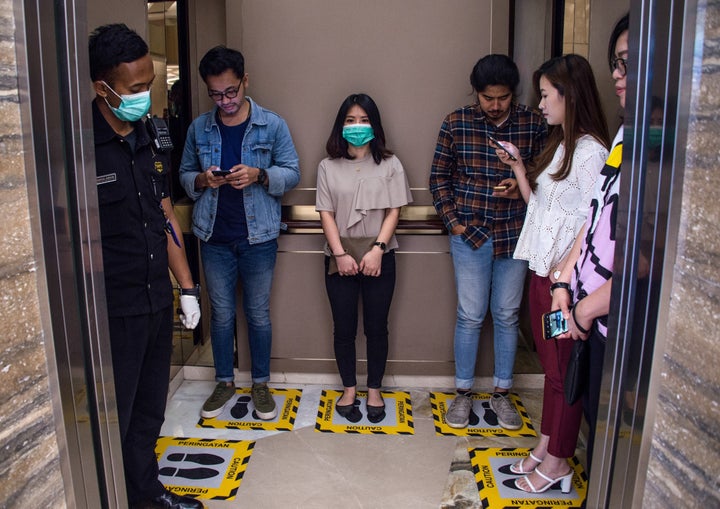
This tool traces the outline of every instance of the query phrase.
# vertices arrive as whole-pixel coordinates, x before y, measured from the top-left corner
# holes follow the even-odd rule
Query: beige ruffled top
[[[374,237],[378,235],[385,216],[385,210],[389,208],[398,208],[412,202],[412,196],[404,169],[398,158],[394,155],[376,164],[371,156],[360,160],[334,159],[327,158],[320,162],[318,169],[317,184],[316,211],[333,211],[340,236],[349,238]],[[387,249],[396,249],[398,245],[394,235],[387,245]],[[326,253],[330,253],[326,245]]]

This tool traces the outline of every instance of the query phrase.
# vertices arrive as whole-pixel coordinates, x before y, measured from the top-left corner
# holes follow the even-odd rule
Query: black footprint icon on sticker
[[[164,467],[159,470],[160,475],[168,477],[181,477],[195,480],[212,478],[217,476],[221,473],[216,470],[204,467],[182,469],[171,467]]]
[[[249,410],[248,407],[251,397],[247,395],[239,397],[235,404],[232,408],[230,412],[232,416],[237,419],[241,419],[247,415]]]
[[[186,461],[204,465],[215,465],[223,463],[225,460],[221,457],[213,454],[205,453],[186,454],[182,453],[174,453],[168,455],[166,459],[172,462],[179,462]]]
[[[497,416],[494,411],[490,408],[489,401],[482,401],[482,405],[484,412],[483,418],[486,423],[491,426],[497,426],[499,425],[498,421]]]
[[[475,411],[474,409],[474,405],[472,405],[470,410],[468,427],[473,427],[478,425],[480,421],[479,417]]]

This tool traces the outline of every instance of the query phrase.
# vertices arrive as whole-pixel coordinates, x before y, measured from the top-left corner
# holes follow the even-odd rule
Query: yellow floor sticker
[[[469,436],[469,435],[511,437],[533,437],[537,436],[527,412],[516,394],[511,393],[509,397],[517,409],[522,419],[522,426],[517,430],[508,430],[501,427],[498,423],[496,413],[490,408],[489,401],[491,394],[487,393],[472,393],[473,406],[471,412],[468,427],[458,429],[448,426],[445,420],[445,412],[457,395],[453,392],[430,392],[431,407],[437,434],[442,435]]]
[[[475,448],[469,450],[471,462],[479,492],[482,507],[486,509],[502,509],[506,508],[521,509],[546,509],[550,507],[580,508],[586,496],[587,490],[587,477],[581,465],[575,457],[571,458],[569,462],[574,471],[569,494],[563,494],[559,483],[542,493],[527,493],[515,487],[515,480],[523,476],[512,474],[509,469],[510,465],[529,454],[532,449],[518,448]]]
[[[315,429],[320,432],[369,434],[401,434],[410,435],[414,433],[411,402],[409,393],[400,391],[382,391],[382,396],[385,402],[385,416],[378,422],[373,423],[368,420],[366,405],[367,393],[358,391],[356,405],[361,417],[357,422],[352,422],[337,413],[334,402],[342,395],[342,391],[332,390],[323,390],[320,400]]]
[[[203,499],[232,500],[236,494],[246,469],[255,444],[255,441],[243,441],[208,439],[168,437],[159,437],[156,447],[159,470],[159,479],[168,489],[178,494]]]
[[[270,388],[270,392],[278,408],[278,414],[273,420],[261,420],[255,412],[251,396],[251,388],[237,388],[234,398],[217,417],[208,419],[202,417],[198,422],[198,427],[228,429],[266,430],[273,431],[292,431],[300,403],[302,391],[297,389]]]

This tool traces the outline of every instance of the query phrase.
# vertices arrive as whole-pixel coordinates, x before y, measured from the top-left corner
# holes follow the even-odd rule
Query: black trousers
[[[383,255],[381,265],[381,275],[377,277],[365,276],[361,274],[354,276],[341,276],[337,273],[328,276],[327,271],[330,258],[325,259],[325,278],[326,288],[330,302],[334,324],[334,349],[338,368],[344,388],[357,385],[356,374],[356,351],[355,342],[358,325],[358,309],[360,296],[362,300],[364,332],[367,340],[367,359],[368,365],[367,388],[381,388],[388,354],[388,316],[395,285],[395,252],[391,251]]]
[[[583,409],[585,417],[589,427],[589,432],[587,444],[587,473],[589,474],[591,468],[599,407],[599,403],[605,348],[607,339],[599,333],[596,326],[593,327],[587,340],[590,352],[588,389],[583,396]]]
[[[172,349],[172,305],[156,313],[124,317],[110,317],[109,323],[113,368],[128,501],[131,504],[158,496],[165,490],[158,478],[158,467],[155,451],[155,447],[163,423],[169,384],[170,364]]]

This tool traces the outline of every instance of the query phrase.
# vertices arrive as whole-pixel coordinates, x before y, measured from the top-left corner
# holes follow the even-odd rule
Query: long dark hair
[[[527,174],[531,187],[535,190],[537,177],[543,172],[552,161],[554,154],[560,143],[564,143],[564,155],[562,164],[559,170],[550,176],[557,181],[567,178],[570,172],[573,156],[577,141],[582,135],[591,135],[608,149],[610,142],[608,128],[601,104],[598,91],[590,64],[584,57],[574,54],[569,54],[561,57],[556,57],[544,63],[533,75],[533,84],[537,95],[540,96],[540,78],[545,77],[565,100],[565,109],[564,130],[561,125],[550,126],[548,139],[544,149],[530,166]]]
[[[352,94],[346,98],[339,108],[332,130],[326,145],[326,150],[331,159],[340,158],[353,159],[348,150],[348,143],[342,136],[342,132],[346,117],[348,112],[352,106],[356,105],[363,109],[367,115],[374,132],[374,139],[370,141],[370,149],[375,163],[379,164],[381,160],[390,157],[393,153],[385,147],[385,134],[382,125],[379,111],[377,106],[371,97],[366,94],[361,93],[359,94]]]

